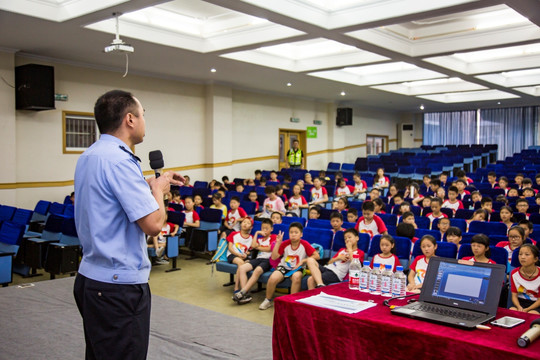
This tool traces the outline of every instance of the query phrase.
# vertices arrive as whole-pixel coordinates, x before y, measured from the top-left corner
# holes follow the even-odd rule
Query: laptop
[[[478,325],[495,318],[501,292],[505,278],[505,266],[497,264],[487,264],[440,257],[432,257],[429,262],[419,299],[419,301],[392,309],[391,313],[412,318],[468,329],[473,329]]]

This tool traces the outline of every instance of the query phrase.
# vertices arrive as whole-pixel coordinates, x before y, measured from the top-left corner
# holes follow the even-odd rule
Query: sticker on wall
[[[307,127],[307,132],[306,137],[309,138],[317,138],[317,127],[313,126],[314,127]]]

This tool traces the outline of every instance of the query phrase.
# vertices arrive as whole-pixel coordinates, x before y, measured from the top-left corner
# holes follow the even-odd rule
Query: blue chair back
[[[179,188],[179,192],[181,197],[183,198],[187,196],[192,196],[193,194],[193,188],[189,186],[183,186]]]
[[[65,207],[66,205],[58,203],[59,202],[54,202],[50,205],[49,209],[49,213],[51,214],[58,215],[63,215],[65,210]]]
[[[428,217],[415,216],[415,223],[416,223],[418,228],[421,229],[426,229],[426,230],[430,229],[430,221]]]
[[[30,220],[31,219],[33,215],[33,211],[19,208],[15,212],[12,219],[12,222],[18,224],[22,225],[26,225],[29,224]]]
[[[79,240],[75,224],[74,218],[68,218],[63,221],[61,233],[60,237],[58,241],[59,243],[67,245],[73,245],[80,246],[80,240]]]
[[[508,263],[508,252],[503,248],[494,246],[490,246],[490,250],[491,254],[490,258],[498,264],[505,265],[505,267]]]
[[[507,236],[499,235],[489,235],[489,237],[490,245],[495,246],[500,242],[504,241],[508,241],[508,237]]]
[[[198,189],[203,188],[207,188],[208,186],[208,182],[204,181],[195,181],[193,185],[193,187]]]
[[[249,215],[254,215],[255,213],[256,204],[255,202],[247,201],[243,201],[243,199],[240,203],[240,207]]]
[[[16,224],[9,221],[4,221],[0,228],[0,242],[9,245],[15,245],[20,246],[23,235],[25,230],[25,226],[20,224]]]
[[[397,215],[393,214],[377,214],[383,221],[385,224],[386,225],[396,226],[397,224]]]
[[[292,224],[290,223],[298,222],[304,226],[305,228],[306,224],[306,219],[302,217],[298,217],[284,216],[282,219],[282,223],[288,225]]]
[[[418,228],[415,232],[415,236],[420,240],[424,235],[430,235],[434,236],[437,241],[441,241],[441,235],[440,231],[436,230],[431,230]]]
[[[488,222],[472,221],[469,225],[469,233],[482,233],[488,235],[506,235],[508,230],[507,226],[502,223],[492,222]]]
[[[285,240],[289,239],[289,225],[285,224],[275,224],[273,227],[272,235],[273,234],[278,235],[280,231],[281,232],[283,233],[283,240]]]
[[[519,261],[519,249],[521,248],[515,248],[512,254],[510,266],[512,268],[516,268],[521,266],[520,262]],[[507,253],[507,261],[508,259],[508,251]]]
[[[64,217],[69,218],[74,218],[74,205],[72,204],[66,204],[63,213]]]
[[[0,222],[3,221],[11,221],[17,209],[17,208],[11,206],[3,205],[1,206],[0,207]]]
[[[51,202],[43,200],[39,200],[34,209],[34,213],[37,213],[42,215],[46,215],[48,212]]]
[[[437,241],[437,248],[435,253],[437,256],[451,258],[456,258],[457,254],[457,247],[455,244],[446,242]],[[420,239],[414,243],[412,254],[411,257],[413,259],[418,256],[423,254],[422,253],[420,245]]]
[[[203,208],[200,213],[200,230],[218,230],[221,225],[221,221],[223,213],[221,210],[217,209]]]
[[[333,236],[333,232],[330,230],[326,230],[318,228],[313,228],[305,227],[303,234],[303,238],[310,243],[315,243],[319,244],[326,250],[330,250],[332,245]]]
[[[182,204],[170,203],[169,202],[168,207],[173,208],[175,212],[179,212],[183,211],[184,207]]]
[[[462,232],[463,233],[467,232],[467,224],[466,220],[457,218],[451,218],[450,221],[450,225],[453,226],[458,227]]]
[[[313,228],[326,229],[330,229],[332,228],[329,220],[317,219],[309,219],[311,220],[307,221],[307,225],[306,228]]]
[[[173,211],[168,211],[167,214],[167,222],[169,222],[179,226],[181,228],[182,228],[185,220],[185,213],[181,212]]]

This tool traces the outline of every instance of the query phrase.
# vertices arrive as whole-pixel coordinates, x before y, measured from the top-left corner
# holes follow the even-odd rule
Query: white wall
[[[14,110],[14,90],[0,82],[0,150],[2,154],[0,177],[0,203],[32,209],[40,198],[59,202],[74,189],[69,183],[73,178],[74,169],[79,155],[62,153],[62,110],[92,112],[95,100],[106,91],[117,88],[133,92],[143,104],[147,126],[144,142],[136,146],[136,154],[141,158],[143,171],[149,171],[148,151],[159,149],[163,152],[166,168],[178,169],[191,176],[192,180],[208,180],[226,175],[230,177],[252,177],[254,169],[278,169],[278,142],[279,128],[305,130],[307,126],[313,126],[313,120],[319,120],[317,139],[308,139],[305,148],[308,153],[321,152],[308,157],[308,168],[313,169],[324,169],[329,161],[352,162],[359,156],[365,156],[365,147],[343,151],[344,147],[366,143],[365,134],[387,135],[391,139],[396,139],[396,125],[400,120],[398,114],[354,108],[353,126],[339,128],[335,126],[335,104],[250,92],[222,86],[198,84],[130,75],[124,78],[118,73],[34,60],[0,52],[0,74],[9,82],[14,83],[14,67],[28,63],[37,63],[55,66],[55,92],[68,95],[68,102],[56,102],[56,110],[36,112]],[[242,162],[243,159],[273,157],[250,162]],[[300,118],[300,123],[290,123],[290,117]]]

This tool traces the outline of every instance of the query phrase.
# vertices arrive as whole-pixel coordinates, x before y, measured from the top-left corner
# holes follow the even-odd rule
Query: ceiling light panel
[[[296,42],[264,47],[258,49],[231,53],[221,55],[222,57],[252,63],[259,65],[296,72],[309,71],[378,62],[388,60],[388,58],[331,40],[319,38],[317,39]]]
[[[447,77],[444,75],[433,71],[420,68],[414,65],[402,62],[396,62],[394,63],[381,64],[356,67],[350,67],[338,70],[315,72],[309,73],[309,75],[322,78],[351,84],[359,86],[364,86],[393,83],[400,82],[441,78]]]
[[[123,3],[128,2],[128,0],[80,0],[76,1],[70,0],[19,0],[15,1],[9,0],[0,0],[0,10],[12,12],[57,22],[62,22],[88,14]]]
[[[120,21],[121,35],[159,44],[205,53],[267,41],[277,40],[305,34],[303,32],[290,28],[272,23],[264,19],[237,12],[198,0],[176,0],[160,5],[146,8],[122,15]],[[88,28],[105,32],[114,33],[114,22],[110,19],[86,26]]]
[[[540,28],[519,13],[505,5],[499,5],[491,7],[414,21],[371,29],[350,32],[346,35],[365,41],[411,56],[425,56],[490,46],[497,46],[520,41],[528,41],[540,39]]]
[[[338,1],[332,0],[242,0],[243,1],[284,15],[290,17],[327,29],[333,29],[362,24],[367,21],[374,21],[442,8],[453,6],[466,3],[474,2],[476,0],[439,0],[435,1],[429,0],[342,0]]]
[[[538,97],[540,96],[540,85],[536,86],[522,87],[515,88],[513,89],[522,92],[526,94]]]
[[[372,86],[372,88],[404,95],[413,96],[424,94],[429,94],[444,93],[464,91],[475,90],[482,90],[487,88],[483,86],[465,81],[459,78],[447,78],[441,79],[407,82],[397,84],[392,84]]]
[[[442,103],[458,103],[462,102],[483,101],[506,99],[514,98],[518,98],[520,96],[509,93],[497,90],[483,90],[479,91],[460,92],[437,94],[425,95],[421,95],[417,97],[421,98],[434,101]]]
[[[425,61],[457,71],[467,74],[478,74],[536,67],[540,64],[540,43],[508,47],[486,50],[461,53],[457,53],[447,56],[434,57],[424,59]]]
[[[540,67],[535,69],[522,70],[518,71],[505,72],[498,74],[493,74],[481,75],[475,77],[489,82],[496,84],[507,87],[519,87],[531,85],[536,85],[540,84]]]

